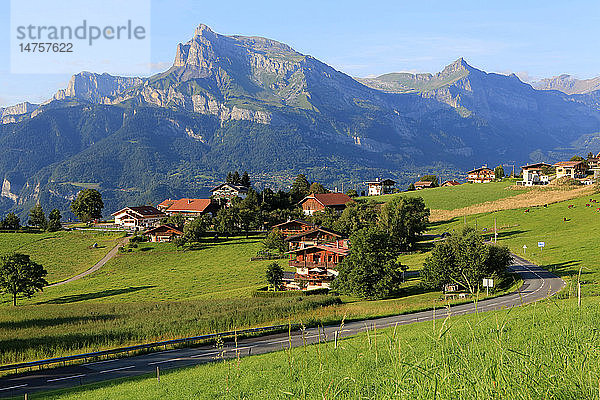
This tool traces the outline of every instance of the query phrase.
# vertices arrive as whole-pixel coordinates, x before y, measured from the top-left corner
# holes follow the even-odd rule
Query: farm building
[[[289,237],[285,239],[289,244],[289,249],[293,250],[306,247],[342,240],[342,235],[326,228],[314,226],[314,228]]]
[[[379,180],[379,177],[373,181],[365,182],[368,187],[368,196],[374,196],[393,193],[394,187],[396,182],[390,179]]]
[[[150,229],[146,231],[143,235],[147,237],[150,242],[162,243],[163,242],[171,242],[174,238],[183,236],[183,232],[175,227],[168,225],[161,225]]]
[[[434,183],[430,181],[418,181],[413,184],[416,190],[427,189],[425,188],[430,188],[434,187]]]
[[[313,215],[314,212],[323,211],[327,209],[331,209],[339,213],[341,213],[345,208],[347,204],[354,201],[347,195],[343,193],[325,193],[323,194],[313,194],[306,197],[299,203],[301,206],[305,215]]]
[[[348,241],[341,240],[333,243],[323,244],[296,249],[289,252],[290,255],[289,266],[296,268],[293,283],[288,283],[288,289],[303,290],[307,290],[323,288],[329,288],[331,283],[338,274],[337,265],[349,254]]]
[[[273,229],[278,229],[283,235],[287,236],[291,236],[299,234],[303,232],[309,231],[315,228],[315,225],[303,220],[296,219],[290,220],[273,226]]]
[[[455,180],[449,180],[444,182],[443,182],[441,186],[442,187],[457,186],[462,184]]]

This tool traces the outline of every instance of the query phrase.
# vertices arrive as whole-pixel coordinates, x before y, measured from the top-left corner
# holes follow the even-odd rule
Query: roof
[[[196,212],[200,213],[205,211],[212,203],[212,199],[190,199],[184,198],[179,200],[174,201],[172,205],[166,210],[169,212]]]
[[[493,170],[487,167],[481,167],[467,172],[468,174],[480,172],[486,170],[493,172]]]
[[[397,183],[394,180],[390,179],[385,179],[381,180],[377,179],[373,181],[368,181],[364,183],[369,184],[378,184],[393,185]]]
[[[343,255],[348,255],[351,249],[347,248],[339,247],[335,247],[332,245],[322,244],[318,244],[320,245],[315,245],[288,251],[287,254],[303,252],[309,250],[320,250],[331,251],[331,252]]]
[[[238,191],[239,192],[248,192],[249,188],[245,186],[227,183],[222,183],[215,187],[216,188],[211,189],[211,192],[214,192],[226,186],[228,186]]]
[[[546,167],[552,167],[552,165],[542,162],[538,163],[537,163],[525,165],[520,168],[522,169],[538,169]]]
[[[569,167],[575,167],[581,164],[583,164],[583,161],[562,161],[554,164],[554,166]]]
[[[114,216],[118,214],[127,210],[129,210],[137,214],[142,217],[162,216],[166,215],[165,214],[154,207],[152,206],[139,206],[135,207],[126,207],[112,214]]]
[[[349,196],[343,193],[326,193],[322,194],[316,194],[310,195],[304,198],[300,203],[304,202],[308,199],[313,198],[317,201],[324,206],[341,206],[353,201]]]
[[[296,219],[292,220],[289,220],[287,221],[273,226],[273,228],[278,228],[286,225],[292,223],[297,223],[301,225],[311,226],[315,226],[315,225],[311,223],[304,220]]]
[[[442,186],[447,185],[455,186],[460,185],[462,184],[455,180],[449,180],[442,183]]]
[[[414,183],[415,188],[417,186],[425,186],[429,187],[433,185],[433,182],[429,181],[418,181]]]
[[[157,205],[157,209],[159,207],[167,208],[171,206],[175,201],[176,200],[168,199],[163,201]]]
[[[176,234],[183,235],[183,232],[180,230],[170,225],[161,225],[156,227],[155,227],[144,232],[144,234],[148,234],[153,233],[156,231],[163,230],[161,229],[166,229],[170,230],[175,231]]]
[[[316,227],[316,228],[309,230],[303,232],[295,235],[290,236],[285,239],[285,241],[289,241],[306,236],[313,233],[318,232],[323,232],[329,234],[333,236],[342,237],[343,235],[329,229],[321,227]]]

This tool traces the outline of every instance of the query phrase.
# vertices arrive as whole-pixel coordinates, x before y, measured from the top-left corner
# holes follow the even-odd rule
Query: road
[[[118,253],[119,248],[124,246],[129,242],[130,237],[126,237],[121,239],[118,244],[113,247],[104,257],[93,266],[87,270],[77,275],[71,277],[65,280],[54,283],[47,286],[48,287],[52,287],[61,285],[75,281],[82,278],[95,272],[101,268],[111,259]]]
[[[381,328],[432,320],[446,317],[448,312],[453,316],[507,308],[537,301],[557,293],[564,285],[563,281],[551,273],[516,256],[515,261],[511,268],[523,278],[523,285],[517,292],[478,302],[477,309],[473,303],[469,303],[455,306],[449,310],[442,308],[435,311],[427,311],[354,322],[346,322],[341,330],[339,326],[306,329],[303,336],[301,332],[272,334],[266,336],[240,339],[236,348],[234,343],[226,343],[222,349],[218,349],[211,345],[190,348],[166,350],[133,357],[100,361],[84,364],[28,372],[0,379],[0,397],[13,396],[20,396],[24,394],[70,387],[118,378],[127,377],[156,372],[157,368],[166,369],[191,366],[212,361],[221,357],[229,358],[233,357],[265,353],[302,345],[304,339],[308,344],[326,340],[334,340],[336,335],[340,338],[357,334],[365,330],[367,326]]]

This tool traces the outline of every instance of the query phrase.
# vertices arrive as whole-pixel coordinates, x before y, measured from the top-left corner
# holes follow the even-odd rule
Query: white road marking
[[[2,391],[14,389],[20,388],[28,386],[28,384],[21,384],[23,385],[18,385],[4,388],[0,388],[0,391]]]
[[[165,363],[170,362],[178,361],[184,359],[182,358],[176,358],[172,359],[164,360],[148,363],[147,365],[152,365]]]
[[[93,362],[91,363],[81,364],[85,366],[90,365],[94,365],[106,363],[110,362],[119,361],[119,360],[117,357],[116,359],[112,359],[108,360]]]
[[[48,379],[47,382],[51,382],[60,381],[64,380],[77,378],[86,376],[84,375],[86,374],[78,374],[80,375],[76,375],[64,377],[51,379]]]
[[[190,358],[197,358],[209,356],[219,354],[222,352],[220,351],[213,351],[215,352],[205,353],[199,354],[190,356]]]
[[[128,369],[135,368],[135,366],[133,365],[131,366],[117,368],[101,371],[98,373],[106,373],[118,371]]]

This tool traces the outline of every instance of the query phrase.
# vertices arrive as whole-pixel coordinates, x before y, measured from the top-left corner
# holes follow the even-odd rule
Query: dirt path
[[[504,210],[515,209],[526,207],[542,206],[546,204],[550,204],[569,200],[586,195],[592,195],[595,191],[595,186],[585,186],[574,190],[546,189],[532,190],[518,195],[493,201],[490,201],[454,210],[445,210],[435,209],[431,210],[430,221],[433,222],[444,221],[463,216]]]
[[[93,273],[100,269],[102,267],[111,259],[118,253],[120,247],[122,247],[128,243],[130,238],[127,237],[120,239],[118,243],[99,261],[93,266],[87,270],[79,274],[62,281],[51,284],[46,287],[52,287],[61,285],[75,281]]]

